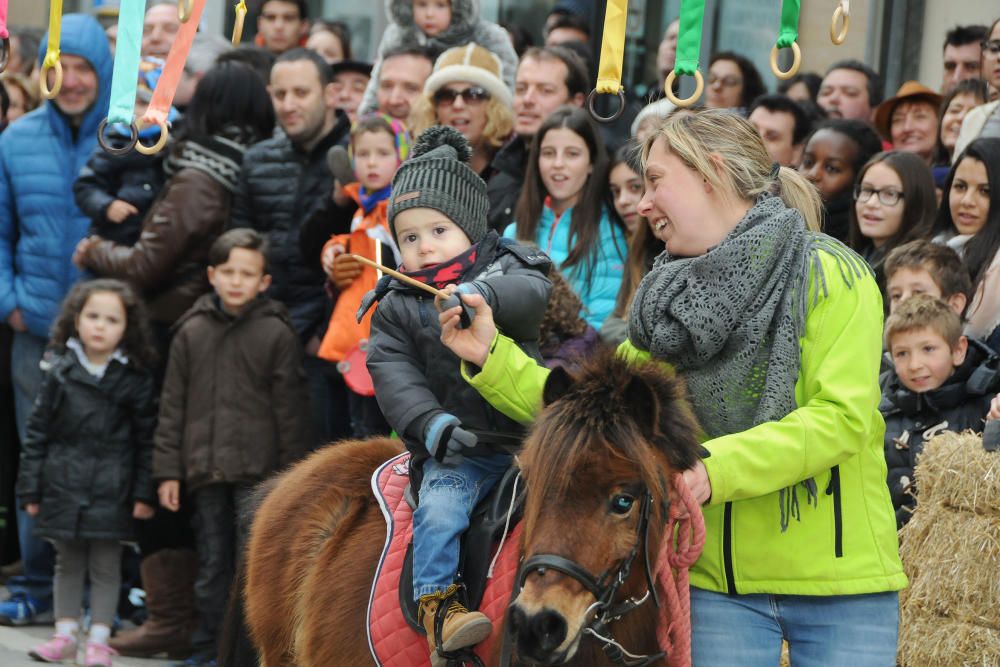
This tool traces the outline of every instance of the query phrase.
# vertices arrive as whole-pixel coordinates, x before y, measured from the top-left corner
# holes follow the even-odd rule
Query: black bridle
[[[609,627],[611,623],[640,607],[651,599],[658,608],[660,604],[652,576],[649,555],[649,531],[652,496],[647,488],[642,495],[639,519],[637,524],[635,543],[630,552],[613,567],[596,577],[573,560],[553,554],[536,554],[527,559],[522,565],[515,592],[520,591],[532,573],[543,575],[549,570],[554,570],[576,581],[595,597],[595,603],[587,610],[587,614],[594,613],[593,619],[581,629],[581,633],[588,634],[601,643],[603,652],[609,660],[623,667],[645,667],[666,656],[663,652],[645,655],[637,655],[629,652],[613,638]],[[639,598],[631,597],[616,603],[615,599],[621,586],[627,581],[641,545],[644,550],[647,592]],[[504,648],[501,659],[501,666],[507,667],[511,664],[509,628],[504,633]]]

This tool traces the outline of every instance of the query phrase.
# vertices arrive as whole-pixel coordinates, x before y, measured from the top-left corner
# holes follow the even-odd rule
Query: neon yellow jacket
[[[697,587],[720,592],[819,595],[858,594],[899,590],[908,585],[899,556],[894,514],[888,491],[883,447],[884,423],[878,410],[880,395],[877,379],[881,354],[882,302],[875,280],[868,275],[848,287],[834,258],[821,251],[827,294],[809,307],[805,335],[800,339],[801,361],[795,392],[797,408],[780,420],[704,442],[711,455],[704,460],[712,486],[712,497],[704,509],[707,537],[703,554],[691,571],[691,583]],[[483,368],[474,375],[463,365],[463,376],[495,407],[517,421],[529,424],[540,409],[542,391],[548,372],[522,353],[510,340],[498,334]],[[807,503],[805,488],[797,488],[801,519],[792,518],[786,532],[780,530],[779,490],[812,477],[820,490],[815,505]],[[644,360],[651,356],[626,341],[618,350],[629,359]]]

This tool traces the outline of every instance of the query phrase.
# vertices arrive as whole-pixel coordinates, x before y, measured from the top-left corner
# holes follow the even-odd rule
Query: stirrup
[[[469,662],[476,667],[486,667],[471,646],[452,651],[446,651],[443,647],[442,635],[444,623],[447,617],[450,606],[460,591],[465,588],[463,584],[453,584],[441,593],[439,604],[435,613],[434,624],[435,651],[448,661],[448,667],[461,667]]]

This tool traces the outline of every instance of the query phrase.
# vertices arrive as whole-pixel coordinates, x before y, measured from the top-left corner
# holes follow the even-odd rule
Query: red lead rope
[[[657,632],[659,646],[666,654],[668,664],[674,667],[690,667],[692,663],[691,648],[691,623],[690,594],[688,568],[696,562],[702,552],[705,539],[705,526],[701,508],[680,473],[675,473],[671,481],[671,494],[673,501],[670,506],[668,524],[657,562],[657,579],[667,603],[660,608],[661,616]]]

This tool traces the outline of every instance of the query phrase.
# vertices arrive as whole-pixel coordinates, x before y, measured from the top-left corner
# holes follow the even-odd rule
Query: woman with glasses
[[[710,61],[706,92],[706,108],[732,109],[745,116],[750,103],[758,96],[768,92],[756,67],[747,58],[732,52],[721,52],[714,55]]]
[[[973,109],[967,114],[963,122],[961,131],[954,150],[953,162],[975,138],[1000,138],[1000,99]],[[982,62],[981,77],[991,86],[991,94],[995,96],[1000,89],[1000,19],[996,19],[982,44]]]
[[[486,180],[493,155],[509,137],[513,129],[512,95],[504,80],[501,61],[492,53],[475,43],[447,50],[437,59],[432,73],[425,83],[423,94],[415,104],[409,121],[414,137],[430,126],[438,124],[452,126],[465,136],[474,150],[469,166]]]
[[[929,237],[936,211],[935,190],[931,171],[924,161],[914,153],[902,151],[889,151],[877,154],[864,165],[859,173],[853,192],[854,203],[850,211],[849,245],[867,261],[875,271],[880,287],[885,288],[882,267],[884,259],[892,249],[906,242]]]

